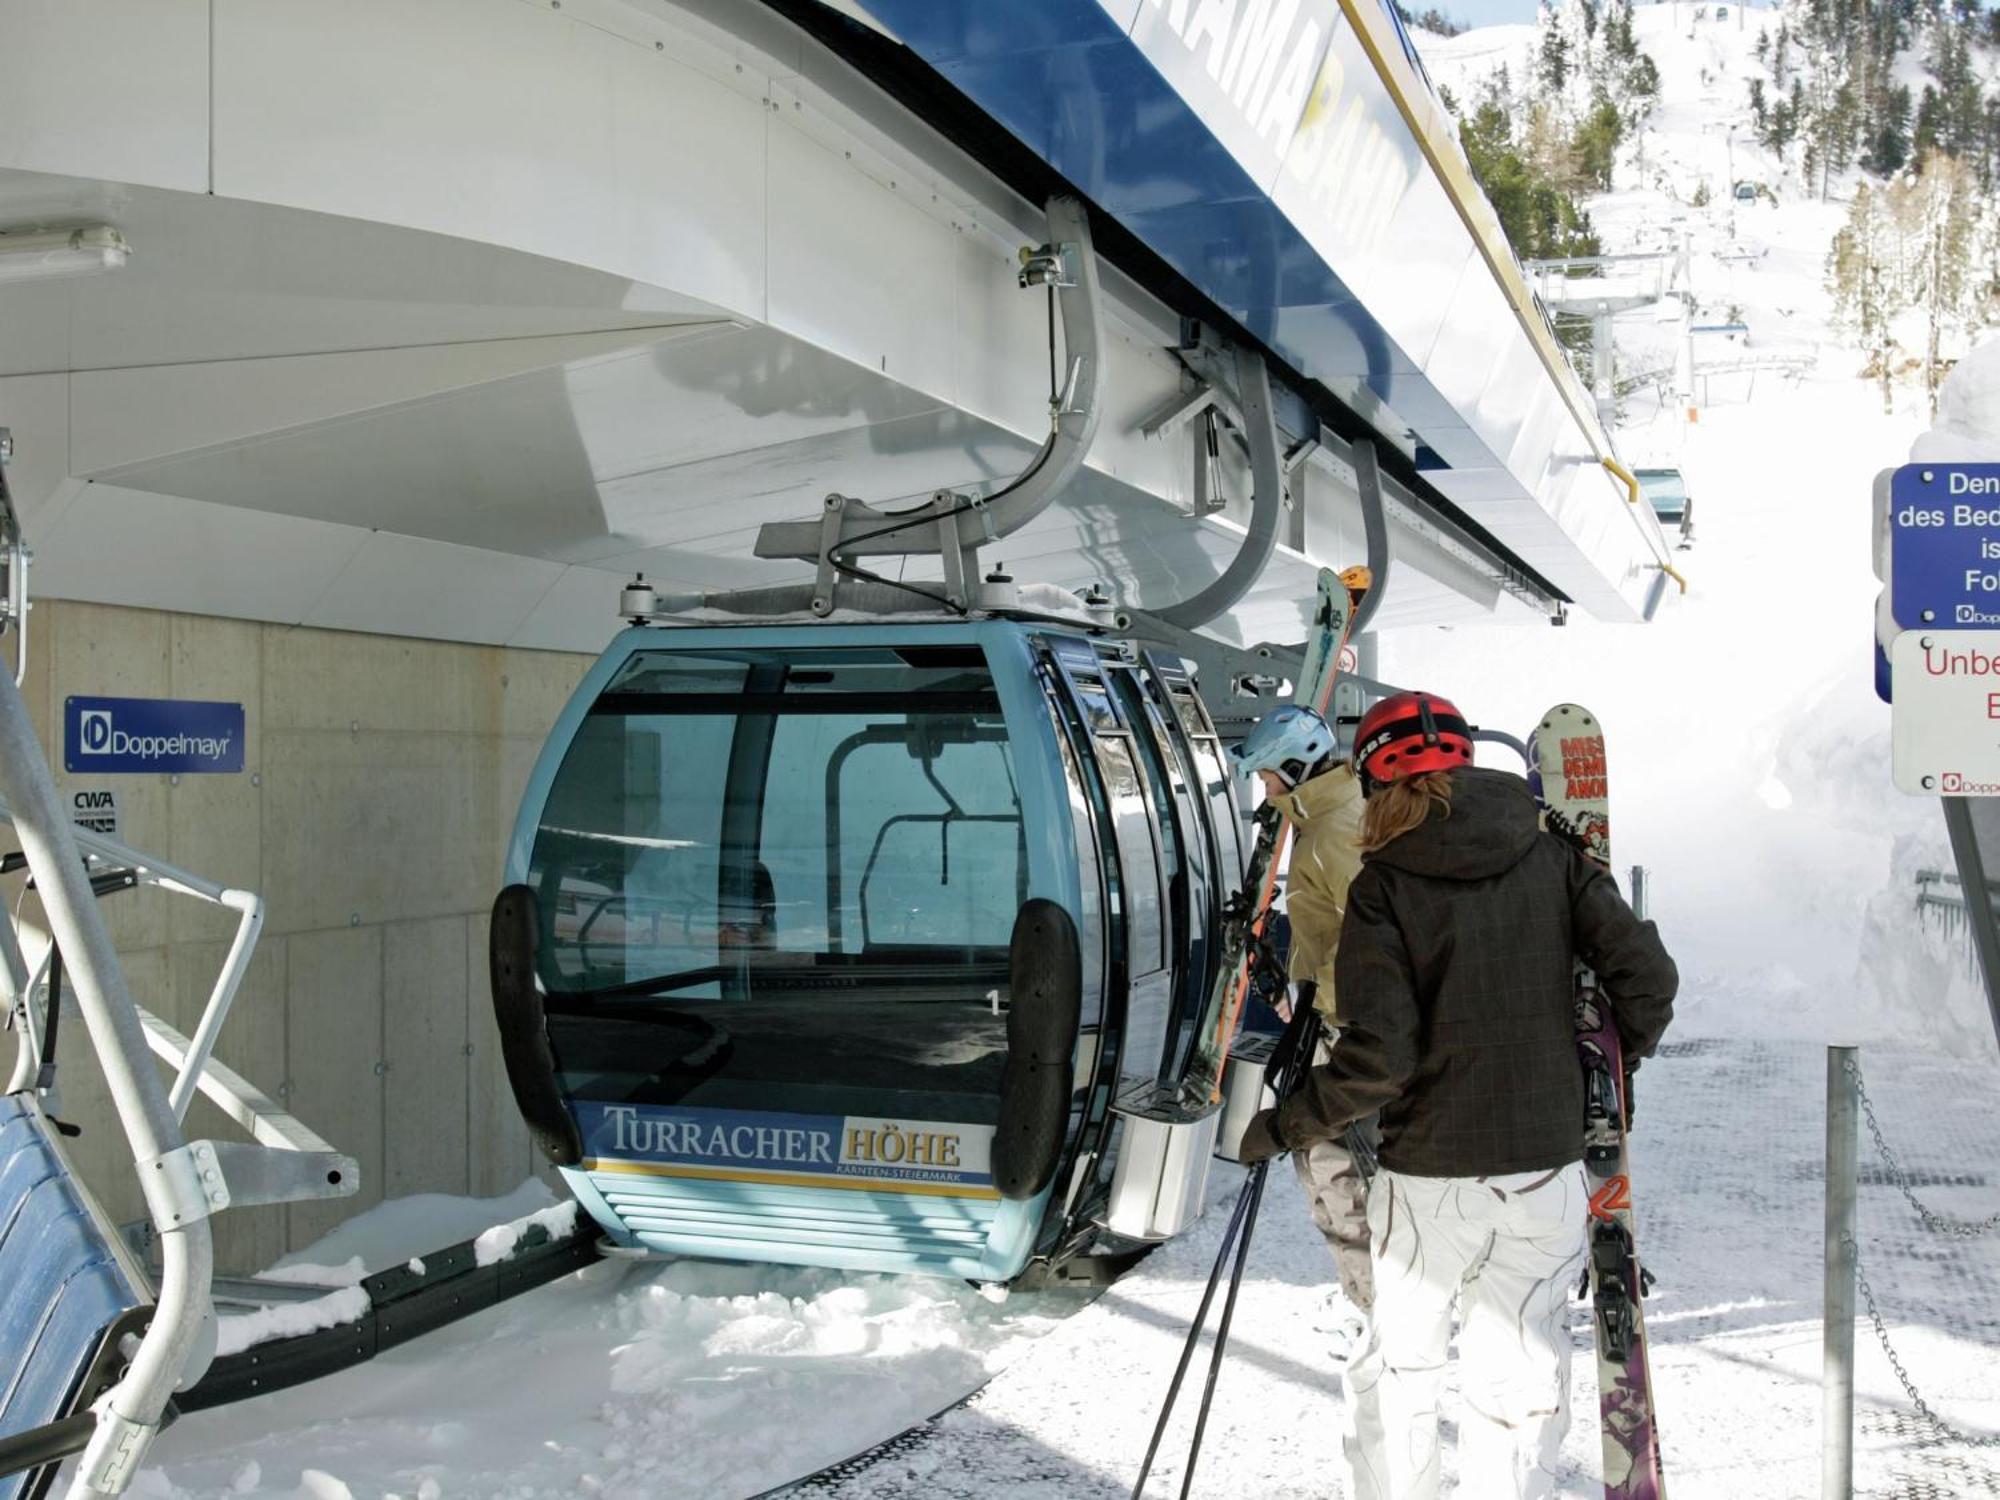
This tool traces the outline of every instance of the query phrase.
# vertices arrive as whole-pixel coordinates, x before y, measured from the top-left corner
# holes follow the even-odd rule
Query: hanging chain
[[[1872,1288],[1861,1268],[1858,1245],[1852,1235],[1843,1233],[1842,1239],[1852,1261],[1856,1281],[1862,1293],[1878,1340],[1903,1390],[1921,1419],[1941,1438],[1950,1442],[1978,1448],[2000,1448],[2000,1433],[1977,1438],[1954,1428],[1935,1413],[1916,1387],[1892,1344]]]
[[[1842,1063],[1852,1081],[1877,1150],[1886,1166],[1891,1180],[1928,1230],[1941,1235],[1967,1240],[1977,1238],[2000,1228],[2000,1212],[1980,1221],[1961,1220],[1935,1212],[1917,1197],[1899,1159],[1888,1143],[1877,1118],[1872,1102],[1864,1086],[1858,1063],[1850,1057]]]

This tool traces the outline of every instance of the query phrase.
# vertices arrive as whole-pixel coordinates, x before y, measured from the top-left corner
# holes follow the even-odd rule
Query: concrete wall
[[[230,1271],[254,1270],[385,1197],[424,1191],[489,1195],[509,1190],[541,1165],[512,1106],[498,1052],[487,985],[487,917],[519,797],[543,738],[589,657],[353,634],[45,600],[33,613],[32,669],[23,690],[61,789],[115,789],[124,841],[198,874],[260,892],[268,903],[265,933],[217,1053],[361,1164],[360,1196],[333,1204],[227,1211],[215,1223],[219,1264]],[[245,771],[235,775],[65,776],[60,739],[64,698],[83,694],[237,701],[246,709]],[[103,905],[137,1001],[188,1032],[206,1001],[234,927],[232,914],[191,899],[144,891],[109,897]],[[62,1033],[62,1112],[86,1131],[74,1147],[81,1169],[121,1223],[144,1214],[123,1140],[79,1023]],[[190,1135],[239,1138],[239,1131],[202,1100],[189,1118]],[[32,895],[25,918],[40,927]]]

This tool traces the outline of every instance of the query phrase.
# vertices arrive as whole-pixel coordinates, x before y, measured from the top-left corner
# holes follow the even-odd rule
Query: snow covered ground
[[[752,1494],[876,1443],[941,1408],[1074,1311],[1083,1297],[1069,1290],[991,1300],[966,1283],[713,1263],[609,1261],[316,1384],[185,1418],[158,1444],[138,1494],[157,1500],[233,1495],[310,1500],[438,1500],[442,1497],[541,1500],[590,1495],[718,1500]],[[533,1181],[503,1200],[401,1199],[371,1210],[293,1260],[312,1266],[380,1270],[554,1202],[547,1188]]]
[[[1909,393],[1890,414],[1825,316],[1824,255],[1843,206],[1815,202],[1749,139],[1744,80],[1763,13],[1696,24],[1692,5],[1640,7],[1638,38],[1660,65],[1664,92],[1651,128],[1621,155],[1618,190],[1591,205],[1609,252],[1688,243],[1702,317],[1748,323],[1746,342],[1697,348],[1698,358],[1776,349],[1814,357],[1801,378],[1715,376],[1695,423],[1640,392],[1619,443],[1633,462],[1680,464],[1696,499],[1697,546],[1679,559],[1693,587],[1654,627],[1408,632],[1384,641],[1383,674],[1453,695],[1476,721],[1524,734],[1551,703],[1578,698],[1600,713],[1610,738],[1618,861],[1653,871],[1653,908],[1686,976],[1681,1018],[1665,1055],[1642,1075],[1636,1154],[1642,1242],[1662,1284],[1650,1310],[1666,1452],[1676,1500],[1817,1495],[1822,1044],[1859,1040],[1887,1130],[1942,1208],[1974,1217],[2000,1209],[1990,1097],[1995,1040],[1962,952],[1916,922],[1914,871],[1948,861],[1936,805],[1898,795],[1889,782],[1888,711],[1871,693],[1870,482],[1926,425]],[[826,1492],[856,1497],[1124,1495],[1222,1224],[1216,1213],[1083,1311],[1077,1293],[988,1301],[965,1285],[768,1268],[607,1263],[318,1385],[186,1419],[160,1443],[137,1493],[164,1500],[236,1494],[285,1500],[742,1497],[878,1442],[1002,1372],[983,1395],[908,1447],[832,1482]],[[1279,1174],[1264,1213],[1197,1493],[1259,1497],[1341,1495],[1334,1457],[1338,1372],[1310,1316],[1331,1269],[1289,1178]],[[1910,1373],[1950,1421],[2000,1433],[2000,1246],[1923,1237],[1880,1169],[1864,1170],[1861,1252]],[[1862,1320],[1859,1371],[1863,1493],[1903,1497],[2000,1492],[2000,1473],[1968,1451],[1930,1444]],[[312,1263],[390,1265],[547,1201],[534,1186],[509,1201],[391,1203],[313,1249]],[[1498,27],[1422,44],[1434,74],[1466,100],[1472,80],[1504,59],[1520,78],[1533,28]],[[1593,1369],[1580,1358],[1565,1496],[1596,1495]],[[1723,190],[1733,178],[1771,183],[1780,201],[1738,205]],[[1641,315],[1619,331],[1640,352],[1662,337]],[[1153,1493],[1177,1492],[1173,1437]],[[1211,1202],[1226,1210],[1231,1168],[1219,1167]]]
[[[185,1418],[159,1444],[135,1494],[154,1500],[236,1495],[273,1500],[559,1500],[736,1500],[845,1457],[906,1428],[1003,1370],[982,1395],[906,1447],[810,1490],[851,1500],[1120,1497],[1128,1492],[1241,1173],[1218,1164],[1204,1222],[1086,1307],[1074,1292],[989,1302],[964,1284],[706,1264],[606,1263],[316,1385]],[[1669,1473],[1677,1500],[1804,1500],[1819,1493],[1819,1326],[1823,1052],[1808,1040],[1678,1037],[1641,1075],[1635,1155],[1642,1241],[1660,1282],[1648,1311]],[[1336,1464],[1339,1367],[1313,1318],[1332,1267],[1289,1172],[1273,1174],[1205,1447],[1198,1493],[1253,1500],[1344,1495]],[[1951,1246],[1921,1232],[1863,1138],[1863,1258],[1910,1373],[1948,1421],[1976,1433],[2000,1432],[2000,1254]],[[1882,1047],[1863,1054],[1884,1127],[1933,1206],[1969,1218],[2000,1210],[2000,1125],[1988,1107],[1990,1067],[1925,1050]],[[2000,1467],[1967,1450],[1935,1445],[1911,1416],[1864,1318],[1859,1328],[1859,1492],[1884,1498],[1989,1493],[2000,1486]],[[1579,1303],[1572,1320],[1578,1378],[1563,1497],[1595,1496],[1597,1428],[1589,1323]],[[405,1260],[432,1230],[425,1212],[391,1204],[346,1229],[342,1248],[373,1267]],[[1194,1405],[1188,1396],[1148,1493],[1176,1494]],[[467,1219],[535,1207],[535,1185],[512,1199],[454,1205]]]

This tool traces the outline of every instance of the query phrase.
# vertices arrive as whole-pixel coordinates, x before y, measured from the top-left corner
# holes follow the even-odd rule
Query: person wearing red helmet
[[[1430,693],[1402,693],[1374,705],[1357,730],[1354,759],[1364,794],[1361,871],[1352,882],[1334,969],[1343,1031],[1301,1091],[1253,1121],[1241,1151],[1248,1161],[1339,1135],[1349,1123],[1379,1112],[1379,1166],[1367,1198],[1375,1298],[1369,1345],[1347,1376],[1379,1401],[1386,1440],[1355,1462],[1390,1500],[1432,1500],[1439,1487],[1438,1399],[1448,1356],[1454,1302],[1460,1304],[1463,1414],[1459,1468],[1484,1494],[1538,1500],[1555,1494],[1555,1465],[1569,1418],[1567,1297],[1584,1264],[1587,1207],[1583,1167],[1584,1080],[1574,1033],[1574,961],[1594,969],[1632,1060],[1651,1054],[1670,1021],[1678,975],[1652,924],[1635,917],[1607,872],[1543,829],[1524,779],[1473,765],[1472,730],[1451,702]]]

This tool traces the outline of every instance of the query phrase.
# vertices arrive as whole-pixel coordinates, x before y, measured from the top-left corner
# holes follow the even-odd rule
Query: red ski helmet
[[[1363,717],[1356,732],[1354,760],[1365,795],[1388,783],[1427,772],[1449,770],[1473,764],[1473,745],[1470,726],[1452,703],[1432,693],[1417,691],[1396,694],[1373,705]]]

